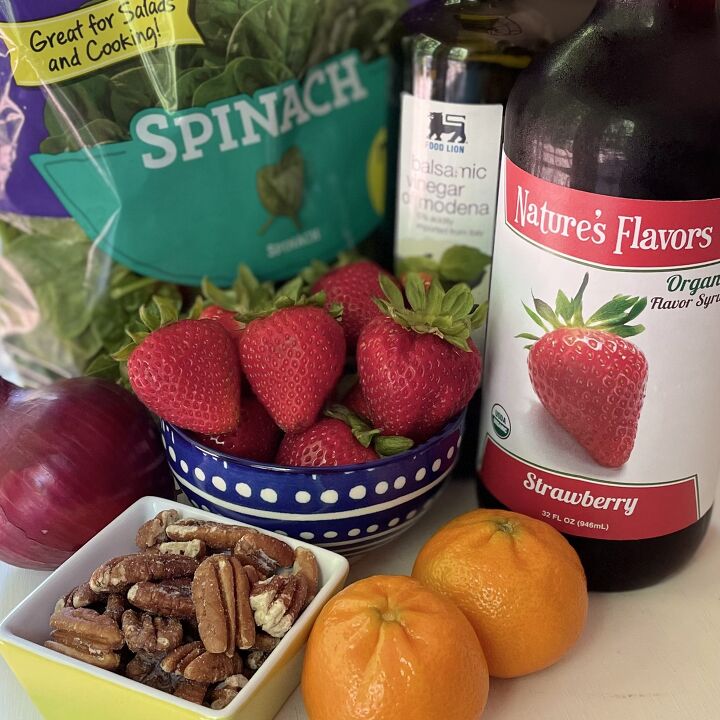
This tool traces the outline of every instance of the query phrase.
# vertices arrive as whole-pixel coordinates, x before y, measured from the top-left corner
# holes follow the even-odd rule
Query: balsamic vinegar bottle
[[[552,30],[541,15],[513,0],[431,0],[408,11],[397,23],[393,36],[391,55],[393,81],[388,142],[388,202],[384,236],[393,238],[395,268],[401,279],[409,270],[425,273],[427,277],[438,277],[446,287],[461,281],[471,285],[477,303],[487,302],[501,150],[504,105],[520,72],[529,65],[534,55],[549,45]],[[458,473],[474,474],[477,449],[479,399],[477,395],[468,410],[468,423]],[[474,341],[482,349],[485,327],[475,334]]]

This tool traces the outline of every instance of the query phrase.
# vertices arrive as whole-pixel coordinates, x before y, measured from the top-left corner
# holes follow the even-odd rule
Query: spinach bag
[[[153,293],[184,303],[205,275],[221,286],[230,286],[239,263],[247,263],[263,280],[288,278],[313,259],[328,260],[364,239],[376,226],[382,213],[387,35],[407,0],[103,0],[99,1],[55,0],[50,11],[45,0],[0,0],[0,83],[4,92],[0,125],[0,370],[14,369],[27,385],[86,372],[103,372],[105,356],[123,343],[124,328]]]

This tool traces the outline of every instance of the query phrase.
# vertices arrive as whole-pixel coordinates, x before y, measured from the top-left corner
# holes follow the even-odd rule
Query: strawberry
[[[219,435],[198,435],[198,439],[202,444],[236,457],[261,462],[273,462],[281,437],[281,432],[263,406],[254,396],[248,394],[243,398],[240,410],[240,420],[237,428],[230,433]]]
[[[380,282],[387,298],[376,302],[386,316],[373,320],[362,332],[358,345],[357,358],[360,383],[373,424],[385,432],[409,437],[417,441],[424,441],[436,433],[454,416],[466,406],[480,383],[483,358],[470,338],[470,331],[484,321],[484,306],[473,310],[474,301],[469,287],[461,283],[445,292],[437,279],[427,289],[418,273],[409,273],[406,291],[411,308],[406,309],[401,291],[384,277]]]
[[[346,355],[346,345],[343,331],[338,322],[324,307],[325,298],[323,293],[308,298],[301,294],[302,280],[298,279],[278,291],[274,306],[255,315],[240,316],[248,324],[241,345],[242,368],[255,394],[266,408],[278,426],[286,432],[296,433],[308,428],[314,423],[342,373]]]
[[[370,416],[370,410],[366,400],[363,394],[362,388],[358,381],[345,397],[343,403],[347,408],[360,417],[368,420]]]
[[[304,431],[286,435],[281,444],[276,460],[277,464],[298,467],[340,466],[370,462],[382,456],[393,455],[408,450],[413,446],[413,442],[407,438],[382,436],[379,430],[372,429],[358,417],[343,406],[333,405],[325,412],[326,416]]]
[[[128,332],[134,341],[113,356],[118,360],[126,360],[129,382],[137,397],[153,412],[165,420],[192,431],[209,434],[230,432],[239,423],[241,378],[237,351],[231,337],[219,323],[190,319],[178,320],[177,308],[164,298],[154,297],[154,304],[141,307],[140,315],[146,329]]]
[[[341,466],[359,464],[377,460],[379,456],[373,449],[363,446],[355,437],[350,427],[340,420],[329,418],[323,418],[306,430],[285,436],[280,446],[276,459],[277,464],[293,467]]]
[[[342,323],[349,351],[354,351],[362,329],[373,319],[381,315],[380,311],[373,301],[374,297],[380,297],[382,293],[379,282],[381,275],[396,282],[388,272],[374,262],[367,259],[340,266],[321,277],[311,288],[312,293],[325,292],[328,304],[337,303],[343,306]]]
[[[534,299],[535,312],[525,305],[526,312],[545,332],[541,337],[524,332],[517,337],[533,341],[529,346],[528,367],[532,387],[548,412],[590,455],[599,465],[612,468],[620,467],[628,461],[634,446],[647,383],[648,363],[642,351],[626,339],[644,331],[643,325],[627,325],[646,308],[647,298],[618,295],[584,321],[581,300],[590,277],[586,274],[577,294],[571,301],[561,290],[558,294],[555,311],[543,300]]]
[[[245,325],[237,319],[238,313],[245,313],[267,307],[271,304],[274,293],[272,283],[260,283],[248,266],[240,265],[236,279],[231,289],[223,290],[214,285],[207,277],[202,280],[202,293],[208,304],[200,312],[199,319],[206,320],[214,320],[220,323],[233,338],[237,344],[238,352]]]
[[[245,326],[236,319],[236,311],[226,309],[216,305],[211,305],[202,310],[199,319],[204,320],[214,320],[220,323],[231,336],[237,340],[241,337]]]

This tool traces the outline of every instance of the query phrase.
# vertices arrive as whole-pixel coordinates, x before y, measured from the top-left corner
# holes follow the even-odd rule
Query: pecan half
[[[139,614],[133,610],[126,610],[122,617],[122,629],[127,646],[132,652],[137,653],[143,652],[152,655],[164,655],[178,647],[182,644],[184,633],[181,621],[169,618],[154,617],[148,613]]]
[[[229,656],[233,655],[236,648],[245,649],[251,647],[255,639],[255,624],[249,600],[250,596],[250,585],[244,570],[238,559],[223,555],[214,555],[203,561],[195,574],[192,585],[192,594],[197,614],[199,635],[209,652],[214,653],[225,653]]]
[[[115,621],[110,617],[102,615],[93,610],[85,608],[63,608],[52,615],[50,621],[50,627],[56,631],[56,637],[62,637],[79,639],[89,646],[92,646],[100,650],[117,650],[123,647],[124,643],[123,635]]]
[[[181,699],[197,704],[203,705],[205,698],[210,683],[197,682],[191,681],[183,678],[178,682],[173,695]]]
[[[211,550],[231,550],[242,536],[250,532],[256,532],[249,528],[241,526],[208,521],[185,519],[177,522],[167,528],[167,535],[170,540],[183,542],[194,540],[202,540]]]
[[[146,581],[159,581],[175,578],[179,578],[193,575],[198,565],[197,561],[193,558],[175,555],[160,555],[144,553],[118,557],[111,560],[95,570],[90,580],[90,586],[93,591],[101,593],[124,591],[136,583]]]
[[[250,565],[246,565],[242,567],[244,569],[251,587],[252,587],[260,580],[266,578],[261,578],[258,572],[254,566]]]
[[[279,568],[292,566],[295,560],[295,554],[292,548],[286,543],[274,537],[256,532],[244,534],[234,547],[233,554],[245,565],[252,565],[262,577],[267,577],[276,573]]]
[[[231,675],[239,674],[242,670],[242,660],[236,652],[231,658],[223,653],[208,653],[201,642],[193,642],[182,646],[169,653],[161,663],[161,668],[167,672],[182,675],[185,679],[203,683],[214,683],[225,679]]]
[[[273,637],[261,631],[257,631],[255,641],[251,649],[254,651],[258,650],[269,654],[273,650],[276,648],[280,641],[280,638]]]
[[[91,651],[86,649],[75,647],[53,640],[49,640],[44,643],[45,647],[80,661],[85,662],[99,668],[114,671],[120,666],[120,654],[110,651]]]
[[[313,552],[299,546],[295,551],[295,559],[292,570],[294,574],[303,576],[307,585],[307,595],[304,603],[307,605],[315,598],[319,589],[320,581],[320,572],[317,560]]]
[[[112,593],[114,594],[107,595],[107,601],[104,616],[112,618],[115,623],[119,626],[124,612],[127,608],[127,601],[124,594]]]
[[[237,696],[239,692],[250,681],[243,675],[239,674],[231,676],[216,686],[213,690],[210,697],[210,707],[217,710],[226,708]]]
[[[153,547],[167,540],[166,530],[168,526],[176,522],[180,519],[180,514],[175,510],[162,511],[154,518],[143,524],[139,529],[136,536],[136,545],[142,550]]]
[[[64,607],[84,608],[101,601],[103,597],[91,589],[89,583],[84,583],[75,588],[69,593],[58,601],[54,610],[58,610]]]
[[[302,575],[281,576],[277,575],[267,580],[258,582],[253,588],[250,599],[251,606],[254,612],[255,623],[266,633],[277,638],[283,637],[290,629],[304,607],[307,594],[307,583]]]
[[[206,556],[207,552],[206,544],[202,540],[196,539],[191,541],[181,542],[170,541],[161,543],[158,547],[160,554],[167,555],[180,555],[194,558],[200,561]]]
[[[158,690],[165,692],[172,692],[175,684],[173,677],[162,669],[157,659],[142,655],[137,655],[127,663],[125,673],[126,677]]]
[[[184,619],[192,619],[195,615],[195,609],[189,583],[177,583],[170,581],[157,583],[147,582],[140,582],[132,586],[127,593],[127,598],[132,605],[155,615]]]

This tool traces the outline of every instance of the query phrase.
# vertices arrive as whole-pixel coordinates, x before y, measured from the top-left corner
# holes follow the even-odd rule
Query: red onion
[[[21,389],[0,378],[0,560],[29,569],[54,569],[136,500],[145,495],[174,496],[157,429],[149,413],[130,393],[108,381],[92,378],[74,378],[37,389]]]

